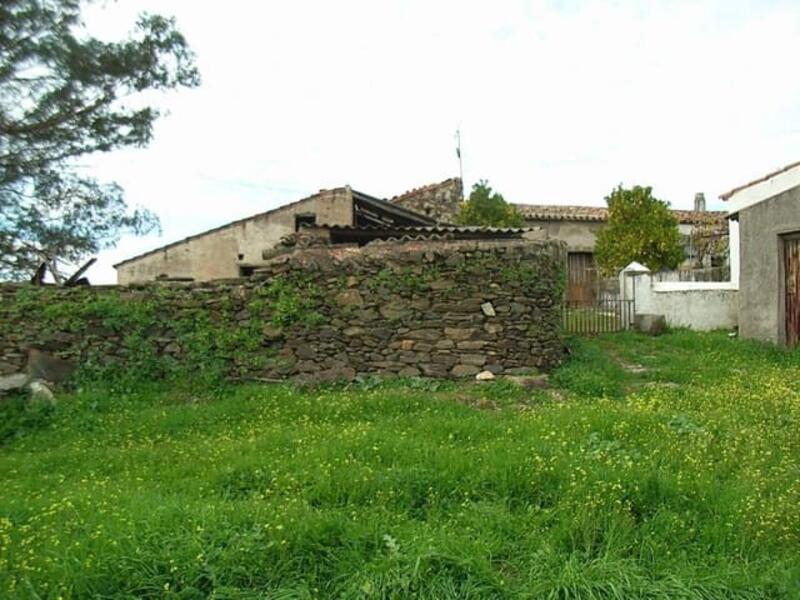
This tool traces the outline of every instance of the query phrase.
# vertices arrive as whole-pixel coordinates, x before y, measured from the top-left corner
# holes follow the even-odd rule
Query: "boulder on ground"
[[[643,334],[656,336],[665,333],[667,328],[665,316],[663,315],[649,314],[637,314],[634,318],[634,326],[635,330]]]
[[[27,375],[32,380],[42,380],[57,384],[65,381],[72,375],[76,368],[74,363],[54,356],[38,349],[31,348],[28,353]]]
[[[477,374],[474,378],[478,381],[490,381],[495,379],[496,377],[493,372],[488,370],[484,370]]]
[[[51,389],[43,382],[38,380],[33,380],[28,386],[30,393],[30,401],[34,403],[51,404],[55,404],[55,397]]]
[[[8,392],[21,389],[25,387],[29,380],[29,377],[24,373],[16,373],[0,377],[0,393],[4,392]]]

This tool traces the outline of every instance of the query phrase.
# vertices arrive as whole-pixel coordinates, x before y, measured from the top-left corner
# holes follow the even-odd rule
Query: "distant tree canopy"
[[[596,260],[603,272],[609,275],[615,274],[633,261],[638,261],[654,271],[676,268],[685,258],[677,220],[670,210],[668,203],[652,197],[652,188],[638,186],[628,189],[618,186],[606,199],[608,206],[608,224],[598,235],[595,250]]]
[[[468,200],[462,204],[457,220],[458,224],[503,227],[521,227],[524,223],[524,219],[514,205],[507,203],[501,194],[494,192],[485,179],[474,184]]]
[[[104,184],[76,172],[75,159],[94,153],[147,145],[158,110],[143,105],[138,96],[147,91],[199,85],[199,77],[191,50],[171,19],[155,15],[141,15],[130,38],[117,42],[103,42],[88,35],[80,18],[81,0],[3,0],[0,8],[0,278],[19,278],[34,271],[39,264],[46,261],[55,273],[59,260],[73,263],[102,248],[116,244],[122,232],[145,233],[158,225],[157,218],[147,210],[129,210],[118,185]]]

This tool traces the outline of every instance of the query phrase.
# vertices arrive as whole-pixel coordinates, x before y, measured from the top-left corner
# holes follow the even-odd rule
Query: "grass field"
[[[62,398],[54,411],[7,401],[0,409],[0,598],[252,598],[799,598],[800,582],[800,356],[754,345],[717,334],[675,332],[654,340],[626,333],[572,342],[573,358],[552,377],[554,391],[527,392],[506,383],[479,385],[411,381],[300,391],[286,385],[240,387],[195,393],[188,387],[128,390],[90,389]]]

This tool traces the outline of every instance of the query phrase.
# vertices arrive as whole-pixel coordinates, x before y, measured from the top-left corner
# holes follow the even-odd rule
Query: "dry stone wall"
[[[460,178],[451,178],[440,183],[434,184],[411,190],[401,195],[392,198],[390,202],[434,219],[439,223],[455,223],[463,197],[462,182]]]
[[[362,248],[310,248],[281,256],[250,278],[194,284],[155,284],[125,287],[55,288],[0,286],[0,375],[23,370],[29,348],[37,348],[76,362],[83,369],[127,368],[155,376],[182,369],[198,374],[211,372],[236,377],[287,378],[309,381],[349,379],[359,374],[443,377],[467,377],[486,369],[498,373],[535,368],[549,370],[561,361],[560,311],[565,253],[563,243],[551,241],[453,241],[443,242],[378,243]]]

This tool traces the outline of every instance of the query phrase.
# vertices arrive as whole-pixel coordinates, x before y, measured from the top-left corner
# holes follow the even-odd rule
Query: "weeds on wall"
[[[188,298],[184,291],[171,288],[154,288],[150,294],[143,295],[126,292],[101,294],[88,290],[72,290],[70,295],[47,289],[19,288],[12,307],[5,309],[9,319],[25,317],[26,322],[38,324],[37,336],[44,340],[61,333],[86,338],[78,345],[83,353],[75,380],[84,386],[98,381],[127,389],[148,382],[169,379],[203,387],[221,385],[228,377],[260,370],[268,360],[277,360],[274,350],[265,343],[263,327],[315,326],[324,319],[318,309],[324,301],[321,291],[308,277],[292,274],[277,277],[255,291],[243,302],[234,302],[228,295],[217,298]],[[120,339],[117,349],[111,341],[102,344],[88,343],[92,335]]]

